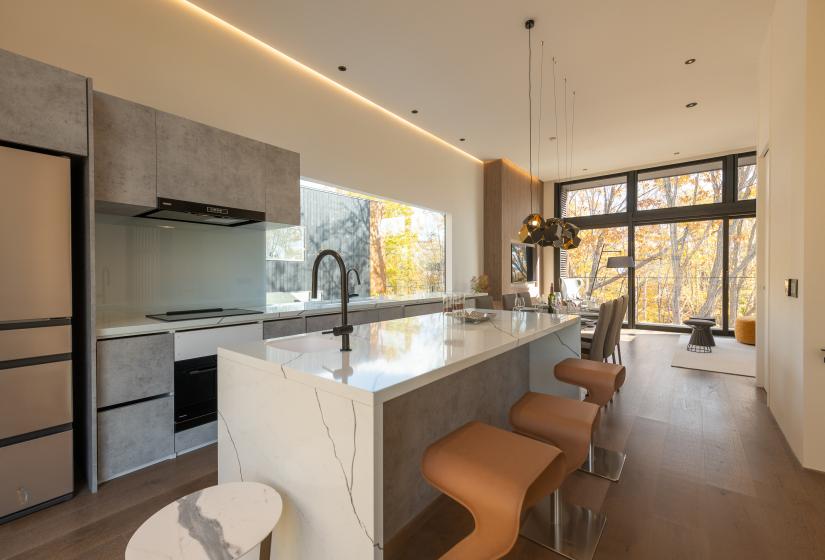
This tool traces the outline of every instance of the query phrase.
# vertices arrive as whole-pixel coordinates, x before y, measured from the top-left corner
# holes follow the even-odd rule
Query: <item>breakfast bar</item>
[[[558,382],[553,375],[553,365],[566,358],[579,355],[580,324],[578,316],[501,311],[482,323],[470,324],[440,313],[356,326],[351,336],[352,352],[341,352],[340,339],[328,334],[314,333],[229,346],[218,351],[218,482],[246,481],[261,482],[276,488],[284,502],[282,518],[273,535],[272,546],[277,557],[313,559],[337,558],[383,558],[383,548],[439,495],[420,475],[420,462],[424,451],[432,442],[473,419],[507,429],[507,410],[528,390],[578,398],[578,388]]]

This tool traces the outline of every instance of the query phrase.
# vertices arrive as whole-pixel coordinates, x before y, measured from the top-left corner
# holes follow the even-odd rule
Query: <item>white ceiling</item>
[[[756,142],[757,106],[757,58],[774,0],[422,0],[415,2],[374,0],[195,0],[196,4],[281,51],[481,159],[505,157],[528,169],[527,36],[523,20],[534,17],[534,129],[538,126],[540,40],[545,41],[540,176],[545,180],[588,175],[755,146]],[[567,124],[572,124],[572,90],[576,90],[575,127],[565,140],[564,76],[568,85]],[[556,135],[552,72],[554,55],[557,60],[558,131]],[[559,172],[555,144],[547,138],[558,135]],[[690,100],[700,103],[695,109],[684,108]],[[347,65],[348,72],[338,72],[337,65]],[[696,64],[684,65],[687,58],[696,58]],[[534,137],[534,154],[537,149],[538,131]]]

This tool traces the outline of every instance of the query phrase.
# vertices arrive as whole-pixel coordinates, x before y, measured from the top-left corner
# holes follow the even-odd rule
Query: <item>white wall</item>
[[[92,77],[98,90],[302,153],[302,176],[449,213],[453,246],[450,255],[454,290],[468,288],[469,278],[481,270],[482,208],[482,164],[330,84],[233,31],[203,16],[179,0],[31,0],[0,3],[0,47],[8,50]]]
[[[769,406],[793,450],[804,466],[825,471],[825,438],[821,429],[825,422],[825,366],[819,349],[825,346],[825,298],[822,287],[825,282],[825,236],[822,225],[822,213],[825,208],[823,153],[825,146],[822,130],[825,125],[825,84],[824,75],[825,53],[821,30],[825,24],[825,9],[821,0],[777,0],[762,55],[759,152],[769,149],[767,159],[760,160],[760,169],[769,170],[763,210],[764,227],[760,229],[758,243],[765,251],[760,273],[768,289],[762,298],[768,314],[760,313],[760,320],[767,318],[759,333],[758,346],[767,348],[767,359],[760,374],[767,379]],[[782,291],[786,278],[799,278],[799,299],[786,297]]]

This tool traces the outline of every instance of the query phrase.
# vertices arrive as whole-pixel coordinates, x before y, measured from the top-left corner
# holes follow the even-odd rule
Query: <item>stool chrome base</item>
[[[588,560],[592,559],[606,523],[606,515],[582,507],[564,502],[558,490],[529,510],[521,526],[520,534],[527,539],[572,560]]]
[[[593,445],[591,442],[587,459],[579,469],[584,472],[615,482],[619,480],[626,458],[626,453],[607,449]]]

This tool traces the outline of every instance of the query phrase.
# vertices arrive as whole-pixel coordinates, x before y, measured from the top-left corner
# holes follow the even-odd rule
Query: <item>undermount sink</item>
[[[316,334],[315,335],[301,336],[295,338],[279,339],[270,340],[266,343],[268,347],[299,353],[306,353],[325,352],[333,350],[340,350],[341,343],[339,338],[326,335]]]

